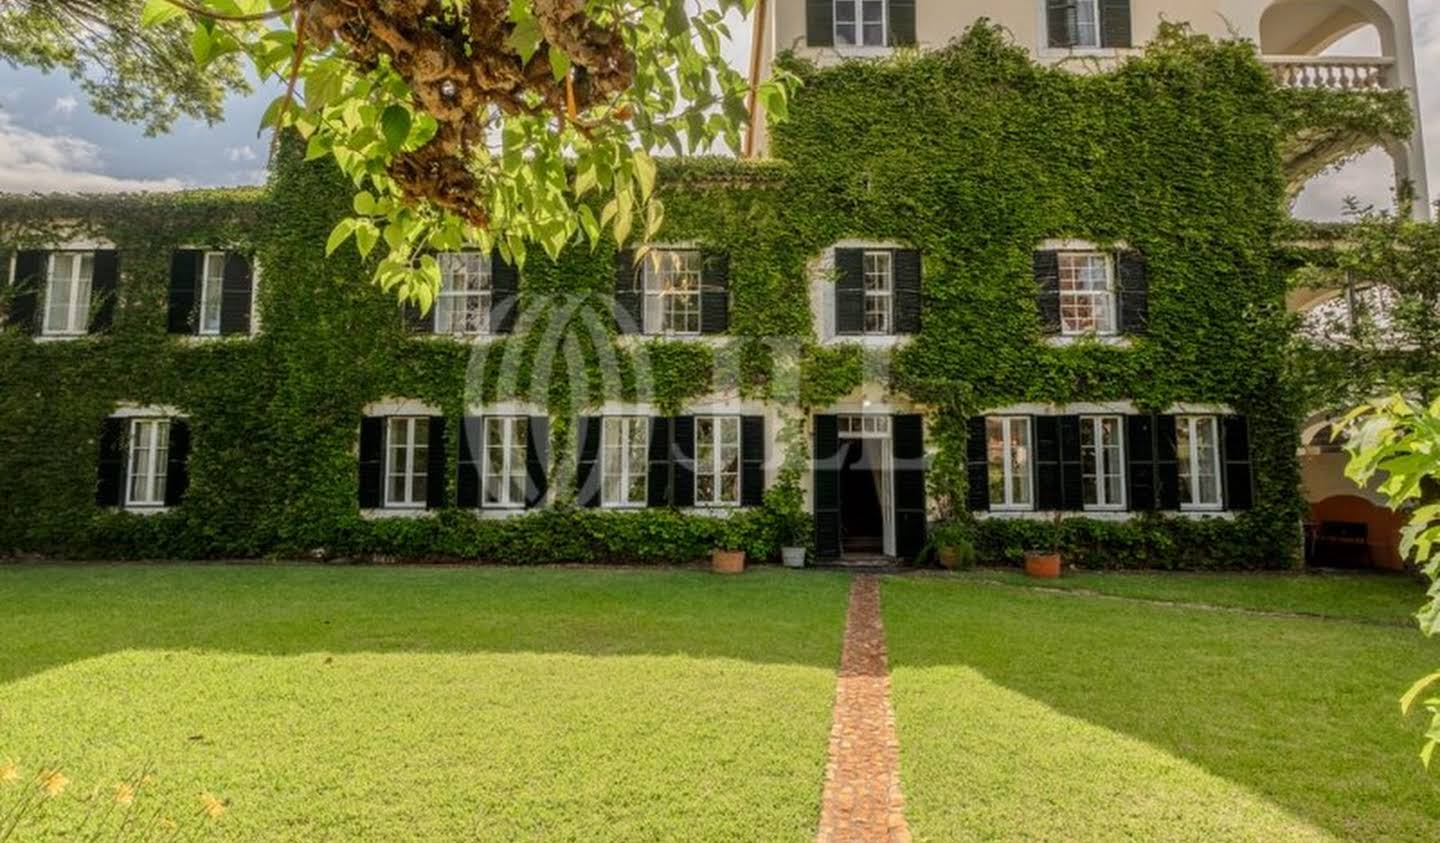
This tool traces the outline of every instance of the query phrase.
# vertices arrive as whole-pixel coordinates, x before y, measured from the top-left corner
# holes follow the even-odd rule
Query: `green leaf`
[[[190,44],[192,56],[197,64],[204,65],[211,56],[213,45],[209,31],[203,27],[196,27],[191,35]]]
[[[409,110],[399,104],[392,104],[385,109],[381,117],[382,132],[387,146],[392,153],[399,152],[409,135],[412,121]]]
[[[370,216],[375,214],[376,206],[376,201],[374,196],[369,191],[363,190],[356,193],[352,203],[355,213],[365,216]]]
[[[635,174],[637,182],[640,188],[640,194],[642,201],[649,199],[655,186],[657,175],[657,168],[655,163],[648,153],[642,149],[637,149],[634,153]]]
[[[360,222],[355,229],[355,237],[357,248],[362,257],[368,258],[378,241],[379,233],[374,224],[366,220]]]
[[[141,12],[140,21],[142,26],[151,27],[162,25],[167,22],[181,17],[185,14],[180,8],[165,0],[146,0]]]
[[[357,222],[351,218],[345,218],[336,224],[329,237],[326,247],[326,257],[331,256],[354,232]]]
[[[1436,672],[1417,681],[1402,699],[1400,704],[1402,713],[1408,714],[1420,696],[1431,686],[1440,682],[1440,672]]]

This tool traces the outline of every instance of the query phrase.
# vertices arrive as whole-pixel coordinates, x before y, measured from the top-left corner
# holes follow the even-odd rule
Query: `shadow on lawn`
[[[0,566],[0,602],[5,608],[4,648],[0,648],[0,684],[70,662],[124,649],[210,650],[267,655],[291,655],[312,652],[561,652],[588,655],[688,655],[835,668],[839,660],[849,576],[759,569],[733,579],[687,570],[522,569],[406,567],[331,567],[311,565],[78,565]]]

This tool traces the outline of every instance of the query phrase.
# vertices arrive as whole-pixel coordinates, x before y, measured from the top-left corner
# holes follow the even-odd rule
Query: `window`
[[[1220,459],[1217,418],[1213,416],[1180,416],[1176,418],[1177,436],[1177,457],[1179,462],[1180,500],[1182,509],[1219,509],[1223,507],[1220,479]]]
[[[1060,280],[1060,308],[1062,333],[1066,335],[1096,334],[1101,335],[1113,335],[1116,331],[1113,265],[1110,256],[1099,253],[1060,253],[1059,258]]]
[[[841,438],[868,438],[887,439],[891,437],[891,417],[882,415],[847,415],[838,417],[838,431]]]
[[[1030,443],[1031,439],[1031,426],[1029,417],[998,417],[987,419],[990,498],[993,509],[1029,509],[1033,507],[1033,490]]]
[[[695,424],[695,503],[699,506],[738,506],[740,502],[740,465],[741,461],[740,422],[739,417],[698,417]]]
[[[642,417],[608,417],[603,420],[602,437],[602,504],[608,506],[644,506],[647,502],[648,449],[649,443],[649,419]]]
[[[73,336],[87,334],[89,320],[91,289],[94,272],[94,254],[90,252],[55,252],[50,255],[47,283],[43,335]]]
[[[221,333],[221,312],[223,300],[224,273],[227,256],[222,252],[209,252],[204,255],[200,293],[200,321],[197,332],[202,335],[217,335]]]
[[[387,420],[385,506],[397,508],[424,508],[427,500],[427,474],[429,439],[429,419],[425,417],[393,417]]]
[[[1087,48],[1098,48],[1100,44],[1100,36],[1098,0],[1075,0],[1076,19],[1072,42],[1074,47]]]
[[[489,255],[481,252],[454,252],[439,254],[438,259],[441,275],[440,290],[435,305],[435,333],[462,336],[473,336],[489,333],[492,295],[492,267]]]
[[[1098,416],[1080,418],[1082,476],[1084,488],[1083,506],[1093,510],[1121,509],[1125,508],[1125,489],[1122,420],[1120,416]]]
[[[888,44],[887,21],[887,0],[835,0],[835,22],[834,41],[837,46],[854,46],[883,47]]]
[[[1053,48],[1067,48],[1096,49],[1102,47],[1099,0],[1071,0],[1067,3],[1058,5],[1054,0],[1046,3],[1049,29],[1049,46]]]
[[[695,250],[671,250],[653,249],[644,263],[644,329],[646,333],[663,334],[699,334],[701,330],[700,312],[701,308],[702,252]]]
[[[526,504],[527,472],[528,417],[488,417],[484,419],[483,490],[484,506],[501,507],[520,507]]]
[[[887,335],[892,333],[893,292],[894,288],[894,253],[890,251],[867,251],[863,254],[864,306],[864,333],[869,334]]]
[[[169,448],[170,421],[166,419],[132,419],[129,426],[128,471],[125,502],[127,507],[157,507],[164,506]]]

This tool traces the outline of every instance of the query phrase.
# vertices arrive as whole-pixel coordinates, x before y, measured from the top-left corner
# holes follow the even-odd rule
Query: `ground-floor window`
[[[1220,477],[1220,458],[1218,420],[1216,416],[1179,416],[1176,420],[1177,457],[1179,465],[1179,493],[1181,507],[1185,509],[1219,509],[1223,507]]]
[[[645,506],[647,502],[647,487],[649,432],[649,418],[634,416],[618,416],[604,418],[602,430],[602,504],[606,506]]]
[[[695,504],[701,506],[738,506],[740,502],[740,472],[741,454],[739,417],[699,417],[695,423]]]
[[[483,492],[485,505],[496,507],[524,507],[526,495],[526,461],[529,421],[527,417],[488,417],[484,419]]]
[[[1101,510],[1116,510],[1125,508],[1125,490],[1122,417],[1118,416],[1088,416],[1080,418],[1082,476],[1084,491],[1083,505],[1086,509]]]
[[[169,419],[132,419],[129,428],[128,468],[126,505],[133,507],[156,507],[164,505],[165,499],[170,426]]]
[[[429,419],[425,417],[393,417],[387,420],[386,496],[385,506],[397,508],[423,508],[427,500],[427,475],[429,440]]]
[[[1030,417],[992,417],[987,420],[987,444],[989,463],[990,506],[995,509],[1031,509],[1034,505],[1032,473],[1031,422]]]

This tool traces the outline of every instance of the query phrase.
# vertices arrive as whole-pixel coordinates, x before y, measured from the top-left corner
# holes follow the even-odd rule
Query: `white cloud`
[[[233,163],[237,163],[256,160],[256,152],[249,144],[244,146],[232,147],[227,148],[226,155],[229,161]]]
[[[0,112],[0,192],[24,193],[37,192],[84,193],[179,190],[186,185],[179,179],[170,178],[154,180],[116,178],[102,173],[103,163],[96,145],[76,137],[64,135],[47,135],[14,125],[10,115]]]
[[[63,96],[56,99],[52,109],[54,113],[67,117],[73,114],[77,109],[79,104],[77,99],[72,96]]]

